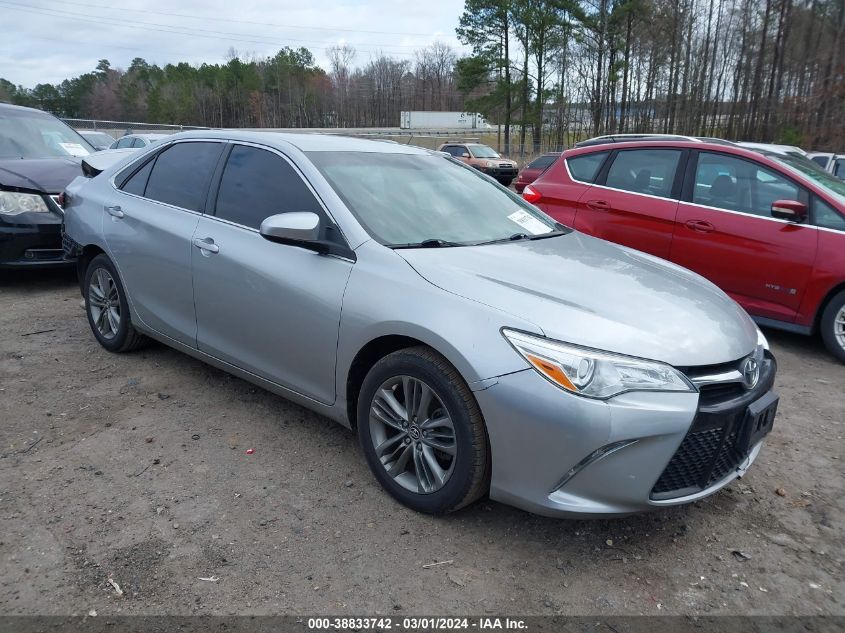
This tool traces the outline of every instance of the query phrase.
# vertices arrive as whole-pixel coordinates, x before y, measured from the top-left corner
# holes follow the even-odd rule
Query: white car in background
[[[796,146],[776,144],[749,142],[737,142],[736,145],[754,150],[761,150],[794,157],[807,157],[808,153],[804,150]]]
[[[136,134],[128,134],[123,136],[112,144],[109,149],[142,148],[155,143],[169,136],[169,134],[157,133],[140,133]]]
[[[838,154],[827,152],[813,152],[807,155],[811,160],[815,162],[828,172],[840,179],[845,180],[845,154]]]

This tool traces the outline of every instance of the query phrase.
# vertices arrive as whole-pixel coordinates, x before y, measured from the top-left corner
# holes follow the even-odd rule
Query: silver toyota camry
[[[714,492],[747,471],[772,426],[779,400],[773,389],[776,365],[763,335],[737,303],[700,276],[651,256],[584,235],[559,224],[488,177],[437,152],[388,143],[330,136],[228,131],[178,134],[109,166],[91,166],[68,187],[65,197],[65,249],[78,258],[82,290],[93,336],[110,352],[128,352],[153,338],[356,429],[367,462],[385,490],[412,509],[434,513],[451,512],[485,496],[544,515],[619,515],[694,501]]]

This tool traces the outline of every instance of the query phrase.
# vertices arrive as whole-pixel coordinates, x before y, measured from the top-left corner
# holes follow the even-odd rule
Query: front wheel
[[[833,297],[826,307],[822,315],[820,326],[823,340],[829,351],[841,361],[845,363],[845,289]]]
[[[90,327],[95,337],[102,346],[112,352],[126,352],[137,348],[146,340],[144,336],[138,333],[132,325],[126,295],[114,265],[104,253],[93,258],[86,268],[84,280],[85,298],[85,307]]]
[[[472,393],[454,367],[443,357],[425,346],[396,351],[380,360],[370,371],[364,381],[359,395],[357,415],[359,438],[370,468],[384,488],[401,503],[417,511],[436,514],[448,513],[472,503],[485,493],[488,485],[489,455],[487,434],[480,411]]]

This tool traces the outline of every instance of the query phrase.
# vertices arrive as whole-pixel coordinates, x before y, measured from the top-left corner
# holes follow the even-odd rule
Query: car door
[[[601,151],[572,156],[552,165],[530,185],[529,193],[526,199],[534,199],[534,204],[559,222],[567,226],[574,227],[578,211],[581,207],[581,201],[586,197],[600,170],[602,165],[609,155],[609,151]]]
[[[176,142],[155,155],[119,174],[115,182],[119,189],[114,201],[109,201],[104,210],[103,232],[112,258],[117,266],[136,315],[147,326],[181,343],[196,347],[196,324],[193,300],[191,268],[191,240],[206,200],[210,181],[223,147],[223,142]]]
[[[794,320],[816,257],[818,231],[809,225],[792,223],[771,217],[771,205],[776,200],[795,200],[808,204],[808,192],[788,176],[749,158],[713,151],[701,151],[691,157],[684,193],[677,215],[670,259],[705,276],[728,293],[754,315],[789,322]]]
[[[199,350],[328,405],[335,400],[335,366],[342,298],[353,263],[347,259],[319,254],[298,246],[269,242],[258,233],[262,220],[274,214],[296,211],[310,211],[320,215],[327,240],[339,234],[320,202],[293,164],[275,150],[249,145],[234,144],[221,172],[214,202],[209,207],[210,214],[200,218],[194,234],[192,253],[198,346]]]
[[[680,178],[675,179],[685,150],[676,148],[640,148],[614,151],[608,164],[602,170],[596,182],[579,201],[574,227],[595,236],[665,258],[669,256],[680,187]]]

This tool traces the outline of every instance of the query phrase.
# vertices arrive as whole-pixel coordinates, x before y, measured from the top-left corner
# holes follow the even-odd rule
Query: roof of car
[[[29,112],[49,117],[54,116],[49,113],[40,109],[16,105],[9,103],[4,102],[0,102],[0,110],[23,111]]]
[[[432,151],[408,145],[331,134],[282,132],[278,131],[248,131],[232,129],[185,131],[172,136],[169,138],[216,138],[230,140],[238,140],[255,143],[283,147],[283,144],[290,144],[305,152],[334,151],[387,153],[428,155]]]

